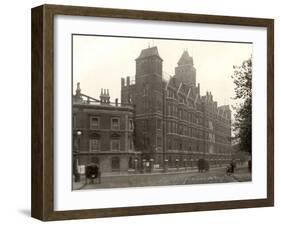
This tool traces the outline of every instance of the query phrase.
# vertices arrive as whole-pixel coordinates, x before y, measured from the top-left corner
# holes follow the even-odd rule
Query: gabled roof
[[[223,114],[227,111],[230,111],[230,109],[229,105],[221,105],[223,106],[219,106],[218,109],[218,114],[220,114],[225,115]]]
[[[193,59],[189,54],[187,50],[185,50],[181,56],[177,64],[179,65],[177,66],[186,65],[193,65]]]
[[[136,59],[140,59],[153,56],[156,56],[162,60],[162,59],[159,54],[158,51],[157,47],[156,46],[154,47],[150,47],[142,50],[140,56]]]
[[[172,88],[178,89],[178,86],[174,77],[170,77],[166,86],[166,90],[168,87],[174,87]]]

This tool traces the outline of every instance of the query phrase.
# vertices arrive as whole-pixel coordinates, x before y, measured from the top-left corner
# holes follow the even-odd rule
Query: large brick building
[[[143,49],[136,60],[136,68],[135,81],[132,85],[128,76],[125,83],[125,78],[121,78],[121,104],[133,104],[135,108],[136,140],[136,149],[142,153],[142,158],[153,160],[154,164],[162,166],[166,164],[170,167],[180,167],[193,166],[199,158],[203,158],[208,159],[211,164],[223,164],[229,162],[231,158],[231,112],[228,105],[220,106],[213,99],[211,92],[207,92],[205,96],[200,96],[200,84],[196,84],[196,70],[193,64],[193,58],[189,55],[187,51],[184,51],[175,68],[175,74],[167,82],[163,77],[163,72],[162,68],[163,60],[159,55],[157,47]]]
[[[135,77],[132,81],[129,76],[121,79],[121,104],[116,99],[115,103],[111,103],[108,91],[102,90],[99,100],[82,94],[79,85],[73,99],[73,150],[79,165],[93,163],[98,163],[101,167],[102,172],[126,171],[130,168],[142,169],[146,167],[167,168],[191,167],[196,165],[199,158],[207,159],[213,165],[228,163],[231,159],[231,112],[228,105],[220,106],[213,99],[211,92],[207,92],[204,96],[200,95],[200,84],[196,84],[196,70],[193,64],[193,59],[185,50],[180,58],[175,69],[175,74],[168,80],[164,80],[162,67],[163,61],[158,52],[157,46],[142,50],[136,61],[136,72]]]

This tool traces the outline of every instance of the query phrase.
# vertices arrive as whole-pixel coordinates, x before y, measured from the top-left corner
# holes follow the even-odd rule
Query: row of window
[[[90,120],[90,128],[93,129],[99,129],[101,128],[100,121],[100,117],[91,117]],[[114,118],[111,118],[111,127],[109,127],[113,130],[120,130],[120,118],[116,117],[112,117]],[[134,124],[132,119],[129,119],[128,127],[130,128],[127,128],[131,131],[135,130],[134,129]]]
[[[90,139],[89,146],[89,151],[92,152],[100,151],[101,149],[101,142],[99,138],[92,138],[94,139]],[[120,139],[111,139],[110,144],[110,150],[113,151],[120,151]],[[129,141],[129,150],[133,150],[134,148],[133,139],[130,138]]]
[[[202,125],[203,123],[203,118],[198,116],[195,114],[182,109],[177,107],[177,106],[172,104],[168,104],[167,107],[167,115],[174,116],[182,120],[188,121],[194,123]]]
[[[200,146],[198,145],[193,145],[189,143],[191,142],[180,140],[181,139],[168,138],[168,140],[167,144],[168,150],[179,150],[194,151],[198,151],[196,152],[200,151]]]
[[[174,133],[187,136],[198,137],[203,139],[204,137],[204,132],[201,130],[194,128],[189,127],[185,125],[179,124],[178,124],[175,122],[168,121],[167,124],[167,129],[168,133]]]

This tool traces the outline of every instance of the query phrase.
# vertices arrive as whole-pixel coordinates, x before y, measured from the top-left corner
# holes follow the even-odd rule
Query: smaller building
[[[77,86],[76,93],[73,97],[73,152],[74,166],[84,166],[92,164],[98,164],[102,174],[122,173],[127,172],[131,168],[136,168],[136,164],[139,160],[139,155],[135,150],[134,139],[134,109],[133,105],[127,104],[119,104],[117,98],[114,103],[110,102],[109,90],[101,89],[100,100],[95,99],[82,93],[78,82]]]

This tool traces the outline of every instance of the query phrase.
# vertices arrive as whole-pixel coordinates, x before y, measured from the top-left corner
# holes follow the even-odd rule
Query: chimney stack
[[[103,90],[103,88],[101,88],[100,98],[100,102],[103,103],[104,99]]]
[[[106,103],[109,104],[110,103],[110,99],[109,90],[108,88],[106,91]]]
[[[125,85],[130,86],[130,77],[128,75],[126,78],[127,81],[126,82],[127,84]]]

